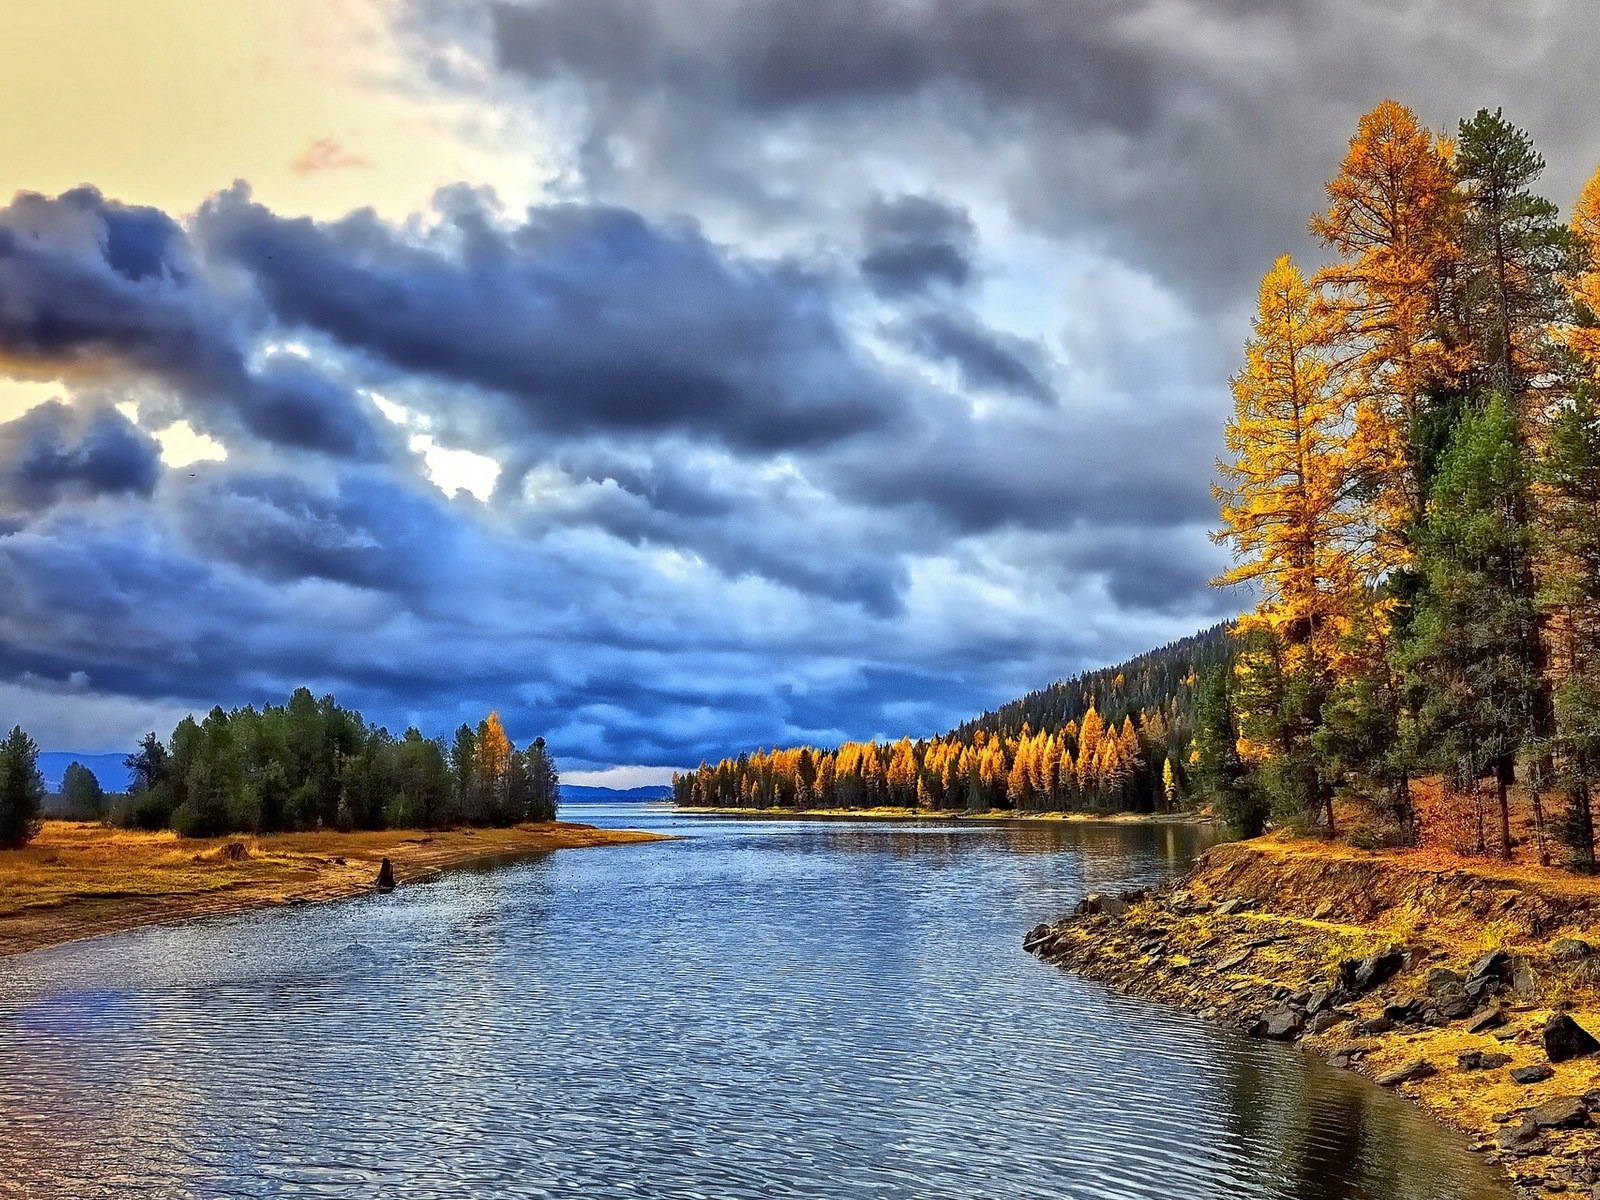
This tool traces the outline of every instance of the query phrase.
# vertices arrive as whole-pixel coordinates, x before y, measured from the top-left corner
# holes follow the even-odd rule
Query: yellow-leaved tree
[[[1582,364],[1589,382],[1600,388],[1600,168],[1585,187],[1575,208],[1571,226],[1582,255],[1582,266],[1569,282],[1577,319],[1566,331],[1563,339]]]
[[[1451,143],[1423,127],[1409,108],[1387,99],[1361,118],[1339,174],[1326,185],[1330,208],[1311,219],[1310,230],[1340,257],[1317,273],[1312,285],[1328,297],[1333,326],[1327,331],[1347,372],[1354,399],[1346,451],[1350,466],[1371,481],[1368,501],[1394,566],[1409,560],[1408,530],[1422,512],[1425,490],[1413,436],[1431,393],[1451,382],[1466,365],[1471,350],[1448,341],[1451,285],[1460,256],[1461,205]]]
[[[1213,536],[1233,549],[1235,563],[1216,583],[1253,585],[1258,605],[1235,624],[1239,636],[1262,635],[1269,650],[1240,657],[1245,669],[1262,675],[1243,691],[1255,697],[1255,711],[1240,714],[1248,739],[1276,769],[1273,787],[1284,806],[1333,828],[1332,787],[1312,742],[1339,670],[1358,666],[1366,656],[1352,642],[1382,624],[1389,604],[1374,588],[1385,568],[1368,516],[1358,501],[1358,475],[1347,447],[1356,396],[1348,366],[1337,353],[1340,317],[1321,300],[1289,256],[1283,256],[1263,280],[1245,367],[1232,381],[1236,412],[1225,433],[1231,459],[1217,463],[1221,481],[1214,489],[1224,526]]]

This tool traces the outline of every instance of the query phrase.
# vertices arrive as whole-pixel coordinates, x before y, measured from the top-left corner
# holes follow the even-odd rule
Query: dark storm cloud
[[[0,362],[33,373],[92,379],[146,377],[176,391],[184,414],[207,433],[242,428],[274,445],[369,460],[383,453],[367,414],[346,391],[310,370],[274,363],[259,371],[249,364],[247,313],[204,278],[183,230],[162,211],[109,202],[92,188],[78,188],[53,199],[24,193],[0,213]]]
[[[904,0],[819,0],[533,0],[494,6],[489,44],[502,69],[538,85],[557,84],[583,96],[593,138],[581,160],[596,179],[623,194],[661,192],[665,178],[684,181],[673,197],[713,188],[730,200],[740,169],[772,213],[778,196],[803,195],[807,177],[844,178],[840,163],[899,161],[941,190],[994,183],[1015,214],[1039,230],[1091,239],[1209,305],[1248,301],[1248,287],[1278,252],[1307,248],[1304,223],[1360,114],[1388,94],[1414,105],[1427,123],[1445,126],[1487,104],[1530,127],[1553,164],[1550,193],[1565,206],[1600,157],[1593,64],[1600,56],[1600,25],[1586,0],[1507,5],[1495,0],[1432,0],[1399,6],[1352,0],[1313,4],[1299,0]],[[780,123],[785,135],[768,143],[762,133]],[[837,205],[837,182],[822,194]]]
[[[874,200],[865,217],[860,268],[875,291],[891,296],[920,291],[932,284],[941,283],[956,287],[966,284],[974,273],[972,258],[976,240],[976,226],[965,210],[929,197],[912,195]]]
[[[985,328],[973,320],[947,312],[933,312],[914,319],[907,328],[907,341],[925,356],[953,367],[965,389],[1006,391],[1048,405],[1054,398],[1040,348],[1022,339]]]
[[[209,255],[249,270],[278,322],[311,329],[394,367],[490,390],[514,401],[506,416],[545,433],[685,431],[756,451],[824,444],[881,426],[891,417],[897,397],[859,358],[838,324],[826,283],[792,263],[746,263],[714,246],[692,227],[661,228],[624,209],[570,204],[539,207],[520,226],[499,227],[477,196],[461,190],[442,198],[443,226],[429,237],[411,237],[364,212],[329,225],[279,217],[237,190],[215,198],[200,214],[196,228]]]
[[[117,495],[149,497],[161,473],[158,444],[119,413],[106,407],[79,412],[56,400],[33,408],[18,419],[0,425],[0,512],[31,511],[47,507],[65,499]]]
[[[333,487],[318,487],[287,476],[223,471],[212,468],[182,493],[178,522],[190,545],[208,560],[230,563],[251,576],[275,582],[321,579],[369,589],[414,595],[424,592],[428,582],[448,570],[454,559],[455,523],[446,512],[402,484],[371,472],[344,474]]]

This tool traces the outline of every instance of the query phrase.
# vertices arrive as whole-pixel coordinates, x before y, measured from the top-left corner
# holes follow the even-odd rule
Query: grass
[[[115,830],[91,823],[46,821],[38,838],[20,850],[0,851],[0,956],[140,925],[263,906],[337,898],[369,890],[383,858],[390,858],[400,884],[424,878],[448,868],[502,856],[660,839],[661,835],[559,822],[524,825],[503,829],[405,830],[341,833],[336,831],[184,840],[173,833]]]

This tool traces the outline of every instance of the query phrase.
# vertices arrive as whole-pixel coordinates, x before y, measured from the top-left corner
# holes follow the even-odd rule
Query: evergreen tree
[[[1268,814],[1266,805],[1257,789],[1252,786],[1246,765],[1239,752],[1239,730],[1231,699],[1230,670],[1218,668],[1209,672],[1200,685],[1193,753],[1193,775],[1197,791],[1214,805],[1219,816],[1230,830],[1241,837],[1254,837],[1264,831]]]
[[[69,813],[76,817],[97,820],[103,816],[105,804],[105,794],[97,778],[91,770],[82,763],[74,761],[67,766],[63,776],[61,791],[63,801]]]
[[[1533,536],[1526,518],[1527,467],[1513,409],[1496,396],[1482,412],[1469,414],[1461,423],[1433,483],[1426,521],[1420,534],[1421,562],[1427,585],[1420,599],[1409,656],[1417,688],[1419,729],[1437,767],[1468,781],[1491,777],[1497,786],[1501,853],[1511,855],[1508,793],[1520,749],[1539,734],[1540,648],[1531,576]]]
[[[38,747],[20,727],[14,727],[0,745],[0,849],[18,849],[36,836],[40,829],[42,806],[46,791],[43,778],[38,769]]]

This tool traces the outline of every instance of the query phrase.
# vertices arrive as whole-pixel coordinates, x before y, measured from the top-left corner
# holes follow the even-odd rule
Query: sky
[[[1278,253],[1318,261],[1305,228],[1362,112],[1392,96],[1436,128],[1501,105],[1549,160],[1543,190],[1565,210],[1600,162],[1600,29],[1591,0],[827,0],[140,0],[15,0],[0,9],[0,727],[20,722],[46,749],[115,752],[191,711],[281,700],[302,683],[390,727],[440,735],[495,708],[518,744],[545,735],[572,782],[644,783],[748,747],[932,734],[1020,693],[1180,637],[1235,613],[1242,601],[1207,584],[1224,565],[1209,489],[1258,281]]]

